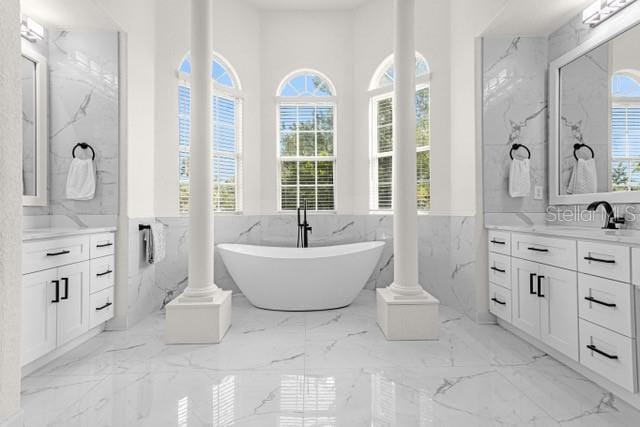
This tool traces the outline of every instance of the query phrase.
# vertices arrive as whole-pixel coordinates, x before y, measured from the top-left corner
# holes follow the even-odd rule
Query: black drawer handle
[[[540,252],[549,252],[549,249],[540,248],[534,247],[528,247],[527,249],[531,251]]]
[[[608,307],[615,307],[618,306],[614,303],[609,303],[598,300],[590,296],[588,296],[584,298],[584,299],[594,303],[602,305]]]
[[[101,273],[97,273],[96,276],[99,277],[109,274],[113,272],[114,271],[110,269],[106,271]]]
[[[69,296],[69,279],[67,278],[61,278],[61,282],[62,280],[64,283],[64,287],[65,295],[59,299],[63,300],[67,300]]]
[[[96,245],[97,248],[101,248],[108,247],[113,245],[113,243],[109,242],[110,243],[100,244]]]
[[[545,296],[545,295],[541,293],[541,284],[542,278],[543,280],[545,276],[540,275],[537,279],[537,296],[540,298],[544,298]]]
[[[534,290],[534,285],[533,280],[534,282],[534,278],[536,275],[536,273],[530,273],[530,294],[532,295],[536,295],[536,293]]]
[[[68,250],[63,250],[58,252],[52,253],[46,253],[46,256],[56,256],[68,254],[71,252]]]
[[[507,243],[503,241],[498,241],[494,239],[493,238],[490,242],[495,244],[504,245]]]
[[[498,268],[499,267],[491,266],[490,269],[501,273],[505,273],[506,271],[506,270]]]
[[[594,345],[587,345],[586,347],[592,351],[593,351],[597,353],[610,359],[618,359],[618,356],[616,355],[611,355],[599,349]]]
[[[55,280],[51,281],[55,284],[55,297],[52,301],[51,299],[51,303],[59,303],[60,301],[60,297],[59,280]]]
[[[506,302],[501,301],[494,297],[490,299],[492,300],[490,301],[493,301],[501,305],[506,305]]]
[[[110,302],[108,302],[103,305],[104,306],[96,307],[95,311],[100,311],[107,308],[113,304]]]
[[[590,261],[605,263],[610,264],[615,264],[616,261],[614,260],[609,260],[591,257],[592,256],[585,256],[584,259]]]

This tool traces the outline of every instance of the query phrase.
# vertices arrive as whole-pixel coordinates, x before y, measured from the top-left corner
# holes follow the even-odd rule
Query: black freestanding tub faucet
[[[308,248],[308,233],[312,232],[312,228],[307,221],[307,200],[303,198],[303,207],[297,207],[297,224],[298,228],[297,247]],[[303,210],[303,215],[301,219],[301,209]]]

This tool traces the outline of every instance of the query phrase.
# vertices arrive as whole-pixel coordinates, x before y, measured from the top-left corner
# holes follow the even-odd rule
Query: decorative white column
[[[393,116],[393,200],[394,222],[394,281],[388,288],[378,289],[377,296],[378,322],[388,340],[435,339],[438,335],[438,300],[426,292],[418,283],[418,244],[416,172],[415,47],[414,22],[415,0],[394,0],[394,58],[395,74]]]
[[[212,114],[212,77],[211,73],[212,55],[212,0],[191,0],[191,119],[190,166],[190,196],[188,285],[184,292],[166,307],[167,323],[167,340],[171,343],[219,343],[230,326],[231,310],[231,291],[223,291],[214,284],[214,265],[211,160]]]

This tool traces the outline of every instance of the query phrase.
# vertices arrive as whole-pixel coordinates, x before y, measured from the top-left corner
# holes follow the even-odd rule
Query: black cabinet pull
[[[618,359],[618,356],[616,355],[611,355],[599,349],[594,345],[586,345],[587,348],[597,353],[610,359]]]
[[[113,272],[111,269],[108,270],[102,273],[97,273],[96,276],[99,277],[109,274]]]
[[[506,302],[501,301],[494,297],[490,299],[492,300],[490,301],[493,301],[501,305],[506,305]]]
[[[113,245],[113,243],[109,242],[110,243],[100,244],[96,245],[97,248],[101,248],[108,247]]]
[[[532,247],[528,247],[527,249],[531,251],[540,252],[549,252],[549,249],[540,248]]]
[[[108,302],[103,305],[104,306],[96,307],[95,311],[100,311],[107,308],[108,307],[112,305],[112,303],[110,302]]]
[[[590,261],[605,263],[610,264],[615,264],[616,261],[614,260],[609,260],[597,258],[589,256],[585,256],[584,259]]]
[[[59,284],[59,280],[54,280],[52,281],[55,285],[55,297],[52,301],[51,299],[51,303],[59,303],[60,301],[60,297],[59,292],[60,294]]]
[[[68,254],[71,252],[68,250],[63,250],[58,252],[52,253],[46,253],[46,256],[56,256]]]
[[[69,296],[69,279],[67,278],[61,278],[61,281],[63,281],[65,294],[64,296],[59,299],[63,300],[67,300]]]
[[[534,290],[534,285],[533,280],[534,282],[534,278],[536,275],[536,273],[530,273],[530,294],[532,295],[536,295],[536,293]]]
[[[545,296],[545,295],[541,293],[541,284],[542,278],[543,280],[545,276],[540,275],[537,279],[537,296],[540,298],[544,298]]]
[[[608,307],[615,307],[618,306],[614,303],[609,303],[602,301],[596,299],[590,296],[588,296],[584,298],[584,299],[594,303],[602,305]]]
[[[507,243],[503,241],[498,241],[494,239],[493,238],[490,242],[495,244],[504,245]]]
[[[498,268],[499,267],[491,266],[490,269],[501,273],[505,273],[506,271],[506,270]]]

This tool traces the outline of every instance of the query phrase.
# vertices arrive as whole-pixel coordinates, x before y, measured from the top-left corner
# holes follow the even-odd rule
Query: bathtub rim
[[[236,243],[221,243],[215,246],[220,250],[230,252],[244,256],[271,259],[280,259],[303,260],[329,258],[352,255],[371,250],[376,250],[385,246],[387,242],[380,240],[367,241],[325,246],[316,246],[308,248],[301,248],[282,246],[261,245]],[[263,248],[265,252],[249,252],[234,250],[234,248]],[[344,249],[352,246],[354,250],[345,251],[331,252],[328,248],[340,248]]]

